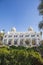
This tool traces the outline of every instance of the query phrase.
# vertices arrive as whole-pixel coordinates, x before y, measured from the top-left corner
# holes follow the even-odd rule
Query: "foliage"
[[[0,39],[2,42],[4,34],[4,33],[0,33]]]
[[[43,0],[41,0],[41,1],[38,7],[39,13],[41,16],[42,14],[42,20],[43,18]],[[42,28],[43,31],[43,19],[40,23],[39,21],[38,27],[41,31]]]
[[[39,22],[38,28],[41,29],[43,29],[43,21]]]
[[[39,12],[42,16],[43,14],[43,0],[41,0],[41,2],[38,7]]]
[[[34,49],[36,48],[28,48],[28,49],[24,47],[25,48],[21,47],[17,47],[13,46],[11,47],[4,47],[0,48],[0,65],[43,65],[43,59],[39,53]]]
[[[0,31],[0,46],[4,45],[3,44],[2,40],[3,40],[4,33],[1,33]]]

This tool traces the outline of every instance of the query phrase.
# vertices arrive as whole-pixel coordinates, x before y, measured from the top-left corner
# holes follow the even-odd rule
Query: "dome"
[[[16,28],[14,27],[10,29],[12,30],[10,31],[16,32]]]
[[[33,31],[33,27],[32,29],[31,25],[28,29],[28,31]]]
[[[8,31],[7,33],[9,34],[11,32]]]

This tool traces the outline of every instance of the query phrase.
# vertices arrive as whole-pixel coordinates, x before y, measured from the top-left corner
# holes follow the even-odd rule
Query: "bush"
[[[29,48],[27,49],[24,47],[18,47],[12,46],[11,48],[10,46],[8,51],[8,48],[8,47],[6,47],[0,48],[0,65],[43,65],[43,59],[39,53],[33,48]]]

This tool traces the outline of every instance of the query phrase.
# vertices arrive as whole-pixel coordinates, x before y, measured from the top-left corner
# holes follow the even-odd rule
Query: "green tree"
[[[40,30],[43,29],[43,21],[42,21],[40,22],[39,23],[38,27]]]
[[[43,0],[39,0],[41,1],[38,7],[38,8],[40,15],[43,15]]]
[[[39,13],[42,17],[42,21],[40,21],[38,27],[40,30],[43,29],[43,0],[39,0],[41,1],[38,7]]]

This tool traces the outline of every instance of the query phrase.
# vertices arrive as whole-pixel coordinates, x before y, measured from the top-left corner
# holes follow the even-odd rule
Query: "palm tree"
[[[40,30],[43,29],[43,21],[40,21],[38,27]]]
[[[43,29],[43,0],[39,0],[41,1],[38,7],[39,13],[41,16],[42,14],[42,21],[39,22],[38,27],[40,30]]]
[[[43,0],[41,0],[41,2],[38,7],[39,12],[42,16],[43,14]]]

